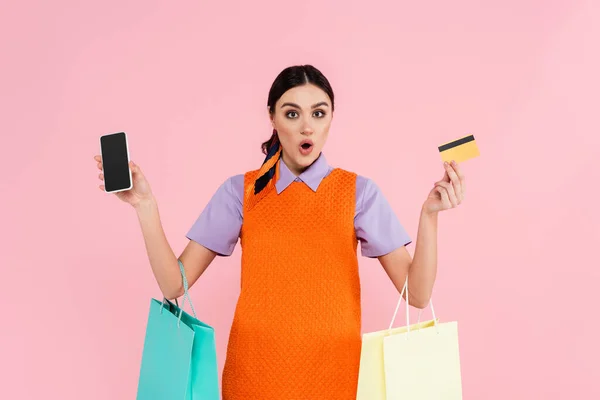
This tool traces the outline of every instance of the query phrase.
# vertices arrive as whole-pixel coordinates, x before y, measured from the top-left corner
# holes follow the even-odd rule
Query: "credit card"
[[[476,157],[480,155],[480,153],[473,135],[470,135],[442,145],[438,147],[442,160],[449,162],[453,160],[459,163]]]

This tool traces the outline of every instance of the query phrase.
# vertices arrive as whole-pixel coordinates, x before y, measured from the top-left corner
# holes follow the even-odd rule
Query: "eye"
[[[313,115],[318,118],[321,118],[325,116],[325,113],[321,110],[317,110]]]
[[[297,118],[298,114],[296,111],[290,111],[286,113],[286,117],[291,119],[296,118]]]

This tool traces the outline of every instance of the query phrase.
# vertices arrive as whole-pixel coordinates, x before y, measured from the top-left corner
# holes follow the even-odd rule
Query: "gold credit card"
[[[475,139],[473,135],[467,136],[442,145],[438,147],[442,160],[449,162],[453,160],[460,163],[469,159],[474,158],[480,155]]]

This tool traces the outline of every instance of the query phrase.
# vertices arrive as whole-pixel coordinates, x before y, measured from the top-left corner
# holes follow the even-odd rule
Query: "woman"
[[[266,156],[261,169],[230,177],[222,184],[188,233],[189,242],[178,259],[167,241],[160,221],[156,200],[140,168],[132,162],[134,188],[115,195],[136,208],[153,273],[164,296],[171,300],[184,294],[177,259],[184,265],[190,286],[198,279],[217,255],[231,255],[239,237],[242,249],[241,289],[230,334],[222,383],[223,399],[355,399],[361,347],[361,318],[357,247],[360,241],[362,256],[377,257],[396,288],[401,292],[407,273],[409,277],[409,302],[420,309],[428,304],[436,274],[436,241],[438,212],[458,206],[464,198],[464,179],[457,165],[444,165],[444,177],[433,185],[421,209],[414,260],[404,247],[412,241],[373,181],[351,172],[329,166],[322,152],[334,113],[334,95],[329,83],[320,71],[309,65],[285,68],[274,81],[268,96],[268,112],[273,128],[272,137],[261,146]],[[102,168],[100,157],[96,156],[98,167]]]

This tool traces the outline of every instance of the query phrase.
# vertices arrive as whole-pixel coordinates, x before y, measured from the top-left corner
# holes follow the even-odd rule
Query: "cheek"
[[[326,140],[328,136],[331,123],[331,121],[327,121],[323,123],[323,124],[320,128],[320,137],[322,141]]]
[[[327,140],[328,136],[328,132],[325,132],[321,137],[318,144],[320,148],[324,147],[325,143]]]
[[[328,131],[331,125],[332,121],[331,117],[329,116],[319,121],[319,125],[324,131]]]
[[[283,141],[284,137],[289,136],[290,129],[289,124],[285,120],[278,118],[277,117],[274,121],[274,127],[277,131],[280,138]]]
[[[284,126],[279,126],[277,129],[280,142],[284,145],[290,144],[293,140],[293,131],[288,128]]]
[[[275,122],[276,129],[280,132],[285,135],[290,135],[293,131],[295,126],[294,121],[287,118],[278,116],[275,120],[274,122]]]

